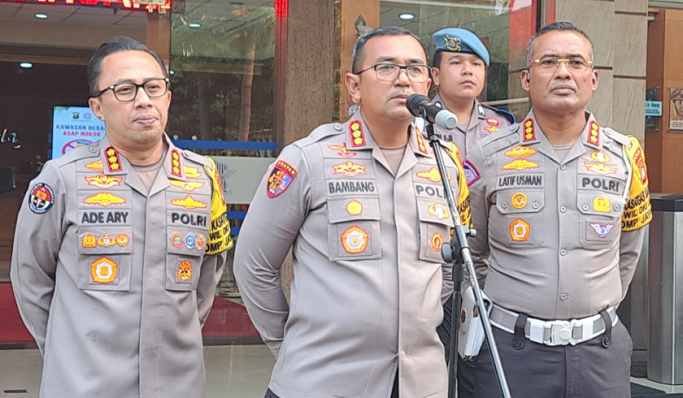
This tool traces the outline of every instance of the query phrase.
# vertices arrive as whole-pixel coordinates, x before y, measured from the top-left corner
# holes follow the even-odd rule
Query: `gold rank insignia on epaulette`
[[[622,215],[622,231],[631,231],[639,229],[646,225],[651,221],[652,217],[649,188],[645,159],[642,149],[638,141],[635,137],[629,136],[632,143],[630,147],[624,145],[624,149],[631,167],[632,174],[630,187],[628,192],[629,196]]]
[[[212,166],[205,166],[205,170],[212,182],[213,192],[211,202],[211,219],[209,229],[206,253],[211,255],[220,253],[229,249],[234,245],[230,235],[230,228],[222,183],[220,175],[213,159],[208,158]]]

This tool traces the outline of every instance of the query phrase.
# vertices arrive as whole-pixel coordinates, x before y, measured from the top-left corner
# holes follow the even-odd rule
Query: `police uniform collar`
[[[432,157],[432,151],[430,151],[429,142],[426,132],[420,131],[418,126],[413,122],[412,122],[409,128],[410,137],[409,135],[408,145],[414,154],[425,157]]]
[[[345,124],[343,128],[345,136],[346,149],[354,151],[368,149],[372,149],[377,146],[373,138],[362,117],[360,110],[358,110]]]
[[[478,117],[481,119],[486,119],[486,115],[484,107],[479,101],[475,99],[475,108],[477,112]]]
[[[166,133],[163,136],[164,144],[168,149],[163,164],[163,169],[167,177],[170,179],[186,181],[191,177],[199,177],[200,172],[197,167],[186,166],[185,157],[186,159],[185,150],[179,148],[174,145]]]
[[[581,134],[581,141],[586,145],[597,149],[602,148],[603,143],[605,139],[604,131],[594,117],[590,112],[586,111],[586,116],[587,122]]]
[[[102,167],[102,173],[106,175],[120,175],[127,174],[131,166],[127,159],[121,154],[118,151],[111,143],[108,139],[106,133],[103,138],[98,142]]]
[[[541,142],[541,138],[543,134],[538,126],[534,116],[533,109],[531,109],[526,118],[520,123],[521,125],[519,130],[520,134],[519,142],[523,145],[535,144],[536,143]]]

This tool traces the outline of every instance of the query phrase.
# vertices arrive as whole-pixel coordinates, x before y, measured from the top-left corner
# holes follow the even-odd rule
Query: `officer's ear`
[[[348,92],[354,104],[360,104],[361,99],[360,86],[360,75],[355,74],[348,71],[345,75],[345,81]]]
[[[440,82],[440,71],[438,67],[432,67],[431,72],[432,79],[434,84],[437,86],[439,86]]]
[[[592,73],[592,91],[596,91],[598,87],[599,79],[599,74],[597,70],[593,70]]]
[[[98,97],[91,97],[93,98],[89,98],[88,103],[91,109],[98,119],[103,120],[104,120],[104,117],[101,109],[101,105],[100,98]]]
[[[528,69],[521,71],[521,84],[522,88],[526,91],[530,91],[530,71]]]

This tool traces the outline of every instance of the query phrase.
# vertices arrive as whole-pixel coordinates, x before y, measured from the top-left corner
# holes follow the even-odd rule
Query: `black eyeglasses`
[[[417,64],[409,65],[400,65],[389,63],[378,63],[353,74],[359,75],[364,72],[374,68],[378,80],[392,82],[398,78],[400,71],[405,69],[408,78],[411,82],[418,83],[424,83],[429,79],[431,67],[424,65]]]
[[[139,88],[143,88],[148,97],[153,98],[160,97],[167,93],[170,80],[167,78],[151,78],[140,84],[132,83],[120,83],[112,85],[100,91],[91,98],[99,97],[107,91],[111,90],[118,101],[123,102],[129,102],[134,100],[137,95]]]

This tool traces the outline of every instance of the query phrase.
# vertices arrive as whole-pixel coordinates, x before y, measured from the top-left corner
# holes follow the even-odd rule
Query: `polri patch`
[[[464,163],[464,169],[466,180],[468,187],[470,186],[481,178],[480,174],[476,168],[469,160],[465,160]]]
[[[267,183],[267,193],[268,197],[273,198],[277,197],[285,191],[291,183],[297,174],[297,170],[287,163],[281,160],[278,160],[269,177]]]
[[[30,193],[29,198],[28,205],[31,211],[37,214],[44,214],[51,208],[54,203],[55,198],[54,193],[51,187],[44,183],[37,183],[32,189]]]

